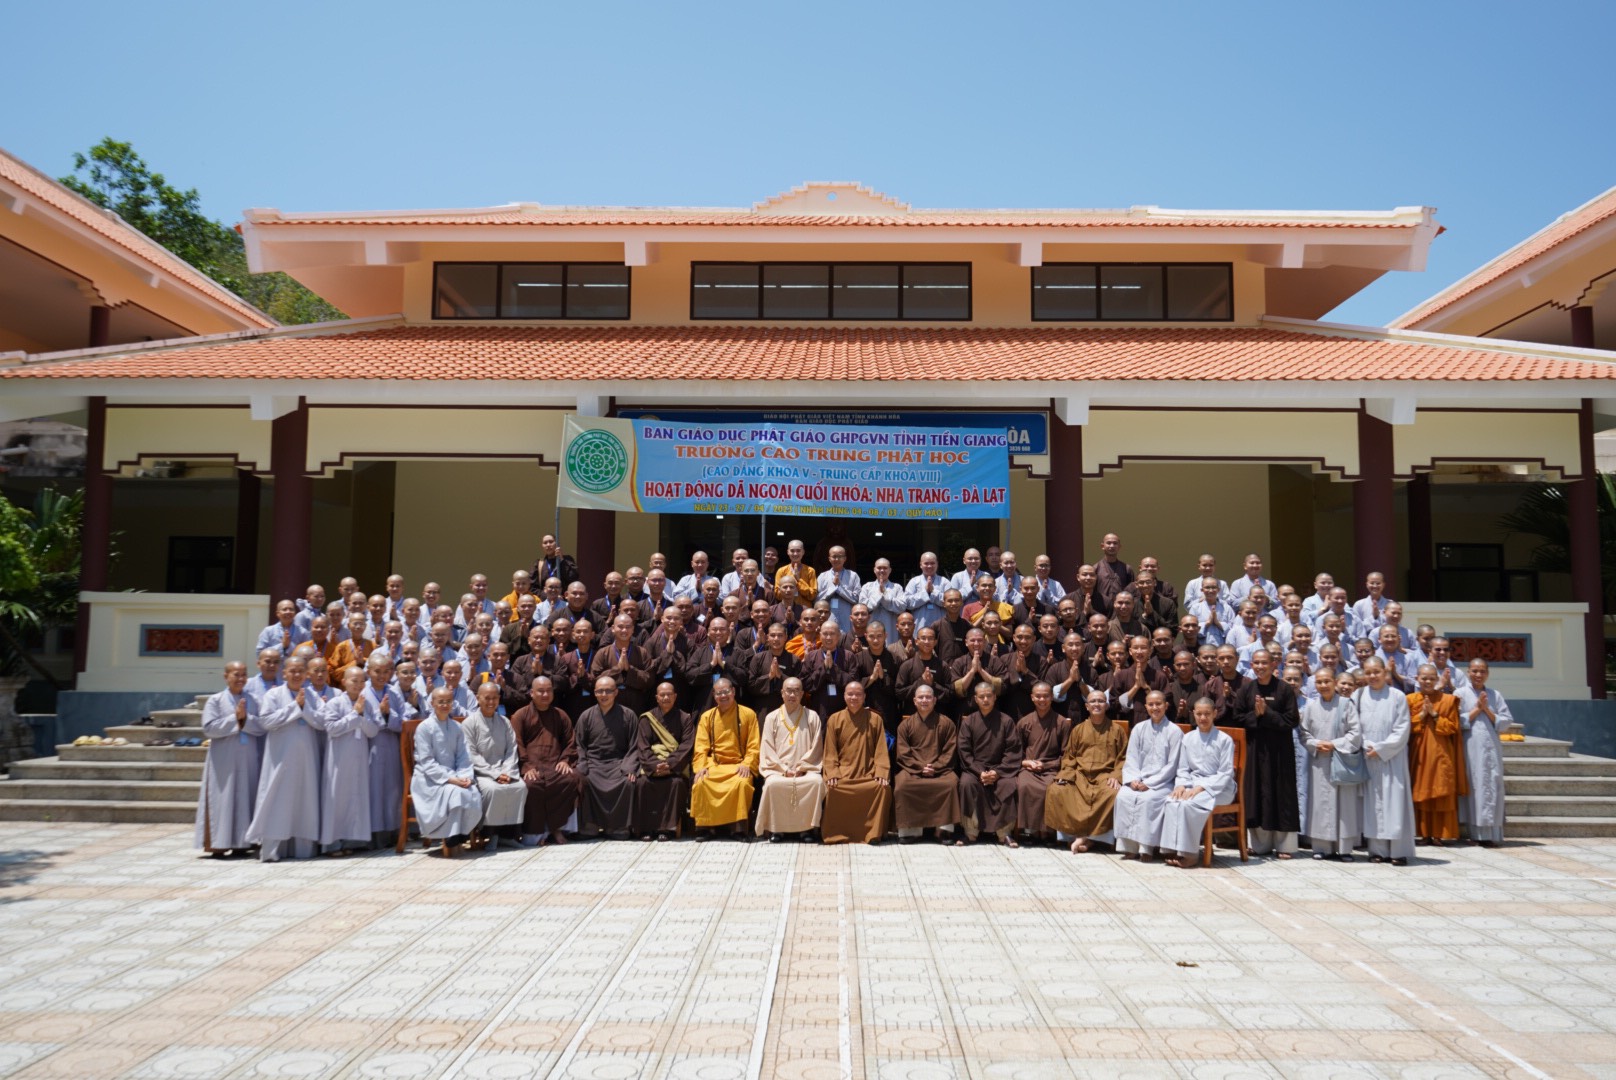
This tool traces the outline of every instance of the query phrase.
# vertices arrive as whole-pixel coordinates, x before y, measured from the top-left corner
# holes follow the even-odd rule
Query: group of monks
[[[430,581],[412,598],[396,574],[371,596],[349,577],[329,605],[321,585],[280,603],[259,638],[256,675],[234,662],[203,712],[209,751],[197,822],[197,846],[222,857],[257,850],[259,859],[343,854],[395,841],[408,813],[433,851],[447,856],[464,846],[563,844],[578,836],[669,840],[693,824],[697,839],[755,835],[830,843],[935,840],[946,844],[1056,842],[1082,853],[1101,843],[1131,857],[1194,865],[1211,814],[1243,803],[1253,852],[1288,860],[1306,842],[1315,858],[1349,859],[1363,845],[1372,860],[1406,864],[1416,840],[1500,842],[1504,820],[1499,732],[1513,722],[1481,659],[1459,670],[1433,627],[1406,628],[1378,573],[1356,603],[1324,573],[1308,597],[1267,580],[1254,553],[1230,582],[1205,554],[1180,596],[1151,557],[1124,562],[1119,536],[1106,535],[1101,560],[1079,567],[1068,590],[1042,554],[1024,575],[1012,551],[965,551],[961,570],[945,576],[930,552],[906,584],[879,558],[865,582],[846,543],[822,544],[813,567],[800,540],[757,561],[740,549],[722,578],[699,551],[676,579],[663,554],[608,576],[594,599],[554,536],[499,600],[479,573],[453,606]],[[411,728],[412,767],[405,771],[399,738]]]

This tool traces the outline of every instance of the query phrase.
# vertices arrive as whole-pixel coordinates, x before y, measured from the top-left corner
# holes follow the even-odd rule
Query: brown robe
[[[1016,821],[1017,774],[1020,767],[1021,749],[1015,721],[1006,713],[996,708],[986,716],[979,712],[971,712],[959,727],[960,787],[962,816],[966,826],[968,839],[974,840],[979,832],[995,832],[1012,827]],[[979,776],[988,769],[998,773],[997,781],[991,786],[983,784]]]
[[[1055,783],[1049,786],[1045,800],[1045,824],[1060,832],[1081,838],[1110,832],[1112,814],[1118,789],[1110,787],[1106,781],[1114,778],[1120,785],[1125,762],[1129,727],[1124,721],[1108,720],[1102,730],[1086,718],[1073,727],[1067,741]]]
[[[883,719],[866,707],[856,715],[845,709],[830,716],[825,728],[822,774],[827,783],[825,804],[821,824],[824,843],[858,842],[875,843],[886,833],[891,813],[890,762]]]
[[[1408,695],[1412,731],[1408,742],[1410,774],[1416,836],[1440,839],[1459,839],[1459,799],[1469,794],[1465,755],[1461,743],[1458,697],[1439,691],[1435,700],[1437,715],[1434,720],[1423,717],[1424,695],[1418,691]]]
[[[1146,698],[1151,690],[1166,692],[1168,679],[1158,672],[1153,673],[1147,668],[1144,679],[1146,690],[1134,691],[1136,680],[1134,667],[1128,666],[1110,673],[1101,680],[1101,686],[1107,691],[1109,704],[1108,713],[1115,719],[1121,719],[1135,725],[1149,722],[1146,707]],[[1129,707],[1125,708],[1120,699],[1125,694],[1130,694]]]
[[[929,718],[907,715],[898,726],[896,737],[897,773],[894,780],[894,800],[896,828],[907,829],[957,825],[961,817],[958,793],[958,776],[954,764],[957,747],[957,732],[954,722],[939,710],[934,710]],[[922,770],[925,765],[934,766],[935,774],[927,777]]]
[[[532,770],[538,773],[538,780],[526,780],[528,794],[524,816],[523,831],[528,834],[559,833],[575,810],[582,780],[576,770],[578,754],[571,718],[562,710],[554,707],[540,714],[531,704],[519,710],[511,719],[519,744],[519,759],[523,773]],[[575,771],[563,775],[557,767],[563,761]]]
[[[575,736],[579,754],[579,771],[584,779],[580,824],[580,832],[628,833],[636,824],[635,807],[640,780],[639,740],[641,723],[637,713],[620,704],[615,704],[609,709],[596,704],[584,711],[576,726]]]
[[[690,785],[690,766],[696,726],[692,716],[676,707],[664,716],[655,709],[639,715],[639,756],[643,776],[638,803],[638,830],[642,836],[658,832],[676,832],[688,800]],[[657,740],[648,717],[657,712],[659,721],[678,742],[678,747],[665,759],[658,759],[651,749]],[[669,766],[669,776],[655,776],[655,768],[662,760]]]
[[[948,666],[935,650],[929,660],[921,657],[917,652],[909,656],[900,667],[896,688],[900,711],[906,715],[914,710],[914,694],[917,687],[922,684],[924,672],[932,671],[932,686],[937,698],[936,710],[952,717],[957,716],[956,701],[952,688],[953,678]]]
[[[1016,776],[1017,796],[1017,822],[1021,831],[1037,834],[1045,828],[1045,809],[1046,793],[1056,776],[1072,725],[1071,720],[1052,709],[1043,719],[1034,711],[1022,717],[1015,728],[1022,747],[1021,754],[1023,760],[1037,760],[1043,768],[1036,771],[1023,766]]]
[[[654,704],[655,685],[649,673],[649,659],[640,647],[631,643],[622,653],[626,666],[618,671],[619,650],[614,641],[609,640],[597,649],[590,666],[588,676],[591,684],[605,674],[614,676],[619,688],[617,704],[628,709],[635,715]]]

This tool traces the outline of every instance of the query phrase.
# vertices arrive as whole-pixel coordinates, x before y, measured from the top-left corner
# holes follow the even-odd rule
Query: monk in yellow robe
[[[1408,695],[1412,731],[1409,742],[1410,770],[1416,836],[1440,845],[1446,840],[1457,840],[1459,836],[1459,799],[1469,794],[1465,758],[1462,746],[1458,698],[1440,689],[1440,674],[1434,665],[1422,664],[1417,673],[1418,690]]]
[[[691,814],[700,829],[698,840],[709,839],[714,828],[727,825],[740,825],[735,831],[738,835],[744,831],[752,802],[761,749],[760,729],[754,710],[737,704],[734,685],[726,678],[720,678],[712,687],[714,707],[701,714],[698,723],[692,757],[694,771],[691,800]]]
[[[793,539],[788,545],[788,563],[778,568],[775,575],[775,584],[777,591],[781,582],[789,577],[795,579],[798,587],[798,601],[805,607],[811,607],[816,599],[818,575],[814,568],[804,562],[805,548],[802,541]]]

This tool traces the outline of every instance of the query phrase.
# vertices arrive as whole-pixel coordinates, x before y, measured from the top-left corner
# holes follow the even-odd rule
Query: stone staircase
[[[1506,803],[1505,838],[1581,838],[1616,837],[1616,760],[1571,753],[1570,742],[1530,737],[1524,742],[1503,744]]]
[[[194,821],[206,747],[148,746],[153,739],[202,738],[201,707],[208,695],[198,695],[193,707],[153,712],[153,725],[124,725],[105,728],[105,738],[125,737],[127,745],[57,746],[57,756],[12,762],[9,779],[0,782],[0,820],[112,822],[117,823],[189,823]],[[162,721],[180,721],[180,727],[157,727]]]

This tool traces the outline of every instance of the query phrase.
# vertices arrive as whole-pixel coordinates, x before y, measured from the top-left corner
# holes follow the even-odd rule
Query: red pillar
[[[237,469],[238,484],[233,577],[232,590],[240,594],[250,594],[255,590],[259,535],[261,478],[249,469]]]
[[[90,397],[88,404],[83,516],[82,520],[80,589],[85,592],[105,590],[108,582],[110,535],[110,511],[112,479],[103,469],[105,451],[106,397]],[[92,606],[81,602],[78,607],[75,631],[75,672],[85,671]]]
[[[1408,584],[1405,592],[1408,599],[1418,601],[1436,600],[1434,574],[1434,542],[1432,522],[1432,501],[1431,480],[1429,474],[1420,473],[1408,484],[1409,564]]]
[[[1598,517],[1598,490],[1599,476],[1594,452],[1592,402],[1583,398],[1579,414],[1580,478],[1567,484],[1571,572],[1573,600],[1589,605],[1585,620],[1585,635],[1588,685],[1593,699],[1605,699],[1604,593],[1600,557],[1600,529]]]
[[[1395,529],[1393,493],[1393,449],[1391,425],[1361,409],[1358,418],[1359,468],[1361,477],[1354,489],[1354,527],[1357,579],[1348,591],[1358,597],[1369,572],[1380,571],[1391,582],[1396,580],[1397,563],[1394,544]]]
[[[1045,485],[1046,531],[1045,551],[1051,557],[1053,577],[1064,582],[1075,582],[1077,567],[1083,563],[1083,481],[1082,426],[1065,424],[1052,414],[1049,422],[1050,476]]]
[[[1595,348],[1593,310],[1588,306],[1576,306],[1569,309],[1571,326],[1572,346],[1580,348]]]
[[[301,398],[297,408],[274,420],[272,425],[271,468],[274,481],[272,536],[272,556],[269,585],[271,617],[277,600],[302,596],[309,584],[312,512],[312,478],[305,472],[309,411]]]
[[[604,578],[614,568],[615,552],[615,525],[616,515],[614,511],[581,508],[577,512],[576,542],[573,546],[574,556],[579,568],[579,576],[593,598],[602,595]]]

